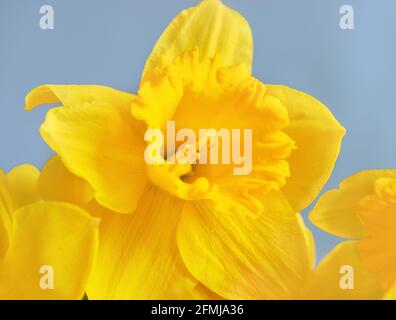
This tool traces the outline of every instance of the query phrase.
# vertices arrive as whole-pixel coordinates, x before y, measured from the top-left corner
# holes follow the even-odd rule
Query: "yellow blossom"
[[[394,266],[396,262],[396,253],[394,247],[396,239],[396,170],[371,170],[363,171],[348,178],[341,183],[339,189],[330,190],[322,196],[310,214],[311,221],[320,228],[328,232],[341,237],[357,239],[358,252],[366,268],[375,275],[385,291],[389,291],[388,297],[394,295],[394,286],[396,282],[396,270]]]
[[[284,86],[264,84],[251,75],[253,46],[250,28],[244,18],[218,0],[204,0],[198,5],[180,13],[162,34],[147,61],[137,95],[95,85],[44,85],[36,88],[26,97],[26,109],[30,110],[41,104],[59,102],[63,105],[50,110],[40,130],[42,137],[59,156],[69,172],[87,183],[81,201],[87,202],[91,191],[93,198],[86,206],[90,212],[102,217],[98,260],[87,288],[88,298],[186,298],[204,293],[210,297],[257,299],[293,298],[300,290],[312,267],[312,254],[307,233],[297,212],[306,207],[317,195],[327,180],[335,163],[345,131],[325,106],[309,95]],[[150,128],[164,129],[168,120],[174,120],[178,128],[189,128],[196,132],[201,128],[253,129],[253,170],[246,176],[234,176],[228,164],[174,164],[169,161],[173,155],[166,155],[162,164],[146,164],[143,157],[145,148],[144,133]],[[55,192],[48,197],[58,197],[60,193]],[[46,181],[51,184],[51,175]]]

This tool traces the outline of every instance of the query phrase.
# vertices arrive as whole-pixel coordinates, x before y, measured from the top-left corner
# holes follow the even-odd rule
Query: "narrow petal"
[[[89,299],[177,299],[193,290],[198,282],[188,273],[181,260],[176,241],[176,228],[184,202],[153,186],[148,186],[142,195],[135,212],[130,215],[123,215],[112,213],[105,209],[93,204],[89,210],[103,217],[100,229],[100,247],[97,264],[89,283],[87,291]]]
[[[311,230],[306,226],[304,221],[301,215],[297,213],[297,217],[302,228],[304,232],[305,239],[309,254],[309,258],[310,266],[314,267],[316,264],[316,248],[315,239]]]
[[[129,105],[131,102],[134,96],[126,92],[119,91],[109,87],[97,85],[60,85],[48,84],[46,85],[42,85],[35,88],[25,97],[25,110],[31,110],[43,104],[61,103],[62,105],[69,106],[75,106],[86,102],[101,101],[116,105]]]
[[[33,203],[40,199],[38,192],[37,186],[38,180],[40,173],[38,169],[34,166],[29,164],[24,164],[26,165],[21,165],[14,168],[7,174],[7,179],[10,190],[12,195],[15,200],[18,207]]]
[[[0,299],[82,299],[86,282],[94,262],[98,237],[97,227],[98,221],[77,207],[66,204],[47,202],[39,202],[18,209],[14,214],[13,233],[10,246],[0,265]]]
[[[183,259],[188,269],[201,283],[214,292],[227,299],[287,299],[295,297],[304,279],[311,269],[311,259],[304,232],[298,217],[291,210],[286,200],[278,193],[273,193],[262,199],[264,210],[263,214],[257,217],[225,207],[220,203],[216,204],[206,200],[194,203],[187,202],[178,228],[178,244]]]
[[[321,262],[313,273],[310,279],[306,290],[303,294],[303,298],[310,299],[334,299],[339,300],[344,299],[348,300],[361,299],[379,299],[383,296],[383,291],[376,276],[368,271],[361,259],[356,246],[356,241],[344,241],[337,245]]]
[[[48,201],[58,201],[70,203],[80,206],[83,206],[93,199],[94,192],[87,182],[71,173],[63,164],[61,159],[57,154],[50,159],[48,161],[44,167],[39,178],[38,187],[42,199]]]
[[[361,172],[349,177],[340,183],[339,189],[330,190],[323,195],[310,213],[309,217],[312,223],[323,230],[340,237],[349,238],[360,238],[365,234],[360,220],[357,214],[358,205],[360,200],[374,192],[374,183],[378,178],[385,177],[396,177],[396,170],[372,170]]]
[[[11,195],[7,179],[3,171],[0,168],[0,258],[5,254],[9,246],[10,238],[12,231],[12,215],[16,207],[16,202]]]
[[[192,50],[197,46],[202,54],[202,58],[213,58],[216,54],[222,58],[223,66],[229,66],[239,64],[244,64],[251,70],[253,55],[253,40],[251,30],[246,20],[237,12],[224,5],[220,0],[204,0],[198,5],[183,11],[178,15],[174,19],[160,37],[145,65],[144,74],[158,66],[162,59],[172,60],[186,51]]]
[[[135,209],[137,200],[142,192],[146,183],[143,154],[144,146],[143,136],[144,132],[143,125],[134,119],[130,113],[130,106],[135,96],[106,87],[89,85],[46,85],[35,88],[26,98],[26,108],[31,109],[41,104],[59,101],[65,106],[53,109],[48,112],[46,119],[40,130],[42,136],[46,143],[58,153],[68,170],[75,175],[82,178],[89,183],[94,190],[96,199],[103,205],[120,212],[127,213],[131,212]]]
[[[267,93],[272,96],[278,98],[287,109],[289,114],[290,126],[285,129],[285,131],[291,139],[295,141],[297,148],[291,155],[288,160],[290,167],[291,176],[282,190],[295,211],[298,212],[308,206],[317,196],[329,178],[340,150],[342,139],[345,133],[345,129],[341,126],[328,109],[320,102],[311,96],[302,92],[284,86],[276,85],[267,85]]]

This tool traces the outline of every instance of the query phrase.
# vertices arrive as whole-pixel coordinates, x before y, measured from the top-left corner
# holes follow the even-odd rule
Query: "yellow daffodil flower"
[[[396,170],[372,170],[363,171],[348,178],[341,183],[339,189],[331,190],[322,196],[310,214],[310,219],[315,225],[324,230],[340,237],[356,239],[359,254],[364,264],[371,273],[375,274],[383,289],[389,292],[387,297],[395,297],[396,271],[395,267],[396,261],[396,253],[394,247],[396,236]]]
[[[80,208],[71,204],[41,200],[37,186],[40,173],[33,165],[21,165],[13,169],[6,176],[0,169],[0,299],[81,299],[84,294],[89,275],[93,267],[97,249],[98,239],[97,219],[93,218]]]
[[[306,207],[318,194],[331,173],[345,131],[325,106],[311,96],[284,86],[266,85],[251,76],[253,46],[250,28],[244,18],[218,0],[204,0],[197,6],[180,13],[163,33],[147,61],[137,96],[96,85],[43,85],[33,90],[26,98],[26,109],[30,110],[41,104],[59,102],[63,105],[50,110],[40,130],[43,139],[59,155],[67,170],[60,169],[59,175],[72,174],[87,182],[83,197],[77,200],[86,202],[92,190],[93,199],[85,205],[91,213],[102,217],[98,260],[86,290],[90,299],[127,298],[187,298],[204,294],[208,296],[239,299],[294,298],[312,269],[312,256],[308,244],[310,240],[297,212]],[[146,129],[164,129],[168,120],[174,120],[178,128],[190,128],[195,132],[201,128],[253,129],[253,165],[251,173],[245,176],[234,176],[231,166],[222,164],[175,164],[170,162],[171,154],[167,154],[162,163],[146,164],[144,158]],[[60,195],[55,190],[52,198]]]

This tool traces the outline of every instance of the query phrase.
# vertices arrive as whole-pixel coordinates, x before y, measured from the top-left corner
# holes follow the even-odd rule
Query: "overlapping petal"
[[[61,159],[57,154],[48,160],[42,171],[38,180],[38,184],[37,186],[42,199],[48,201],[58,201],[70,203],[80,206],[84,206],[94,198],[94,191],[85,180],[74,175],[65,167]]]
[[[10,191],[18,207],[33,203],[39,200],[40,198],[37,185],[40,174],[40,171],[34,166],[29,164],[25,164],[13,168],[7,175],[7,180]]]
[[[19,208],[13,215],[12,228],[13,232],[10,238],[10,245],[5,255],[0,261],[0,299],[82,299],[87,279],[94,263],[98,237],[97,228],[98,221],[79,208],[71,205],[51,202],[38,202]],[[46,274],[42,270],[50,272],[47,276],[53,276],[53,286],[47,287],[41,280]]]
[[[198,283],[186,269],[180,257],[176,239],[176,229],[184,202],[153,186],[148,186],[140,198],[136,211],[130,215],[122,215],[110,212],[94,204],[88,210],[103,217],[100,227],[100,246],[97,263],[87,288],[87,294],[90,299],[168,299],[184,297],[188,298]]]
[[[206,200],[186,203],[178,228],[178,245],[184,262],[191,273],[208,288],[225,298],[236,299],[287,299],[295,297],[311,268],[311,259],[304,230],[298,217],[291,210],[286,200],[277,192],[262,199],[265,209],[262,215],[256,217],[236,211],[231,211],[220,203],[214,203]]]
[[[297,212],[308,206],[317,196],[327,181],[331,174],[339,153],[345,130],[339,123],[329,110],[319,101],[307,94],[282,85],[267,85],[267,90],[268,94],[277,98],[287,109],[290,121],[290,125],[284,130],[288,135],[296,143],[297,149],[293,151],[288,161],[289,162],[291,175],[282,191],[285,195],[295,211]]]
[[[87,181],[95,191],[95,196],[98,202],[116,211],[128,213],[135,209],[138,199],[146,184],[146,178],[143,154],[144,146],[142,126],[130,114],[130,104],[134,96],[132,95],[109,88],[98,86],[53,86],[47,85],[35,89],[27,97],[27,107],[31,108],[41,103],[52,102],[57,99],[65,105],[50,110],[40,130],[42,136],[49,146],[57,152],[66,166],[71,172]]]

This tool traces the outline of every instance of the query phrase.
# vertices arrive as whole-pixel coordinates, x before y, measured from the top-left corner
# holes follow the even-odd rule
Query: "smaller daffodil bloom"
[[[348,178],[341,183],[339,189],[330,190],[321,197],[310,214],[310,220],[318,227],[328,232],[340,237],[358,239],[357,243],[359,254],[367,269],[376,275],[384,290],[388,290],[391,297],[396,280],[396,252],[394,246],[396,239],[396,170],[370,170],[363,171]]]
[[[300,299],[321,300],[376,300],[385,298],[385,291],[378,280],[378,277],[368,269],[360,255],[357,242],[353,240],[344,241],[336,245],[334,249],[326,256],[320,262],[316,268],[312,270],[304,285],[298,298]]]
[[[26,110],[45,103],[61,102],[62,106],[50,110],[40,130],[43,139],[58,155],[69,172],[87,183],[81,205],[92,195],[88,210],[102,217],[98,260],[87,289],[89,298],[187,298],[189,293],[200,291],[231,299],[290,298],[295,296],[312,267],[307,235],[297,212],[309,205],[326,182],[336,161],[345,130],[323,104],[307,94],[284,86],[266,85],[252,76],[253,41],[249,25],[241,15],[218,0],[204,0],[198,5],[180,13],[165,30],[155,46],[146,63],[137,95],[95,85],[43,85],[33,90],[26,98]],[[170,164],[171,153],[166,155],[162,164],[146,164],[144,158],[146,143],[143,136],[147,129],[165,129],[167,121],[175,121],[177,128],[188,128],[196,132],[201,128],[253,130],[253,164],[251,174],[237,177],[229,164]],[[49,198],[60,196],[56,191]]]
[[[22,165],[12,169],[7,175],[0,171],[0,299],[81,299],[84,294],[86,285],[95,260],[98,242],[98,219],[92,217],[79,207],[66,203],[47,201],[41,201],[37,185],[40,175],[38,169],[31,165]]]

